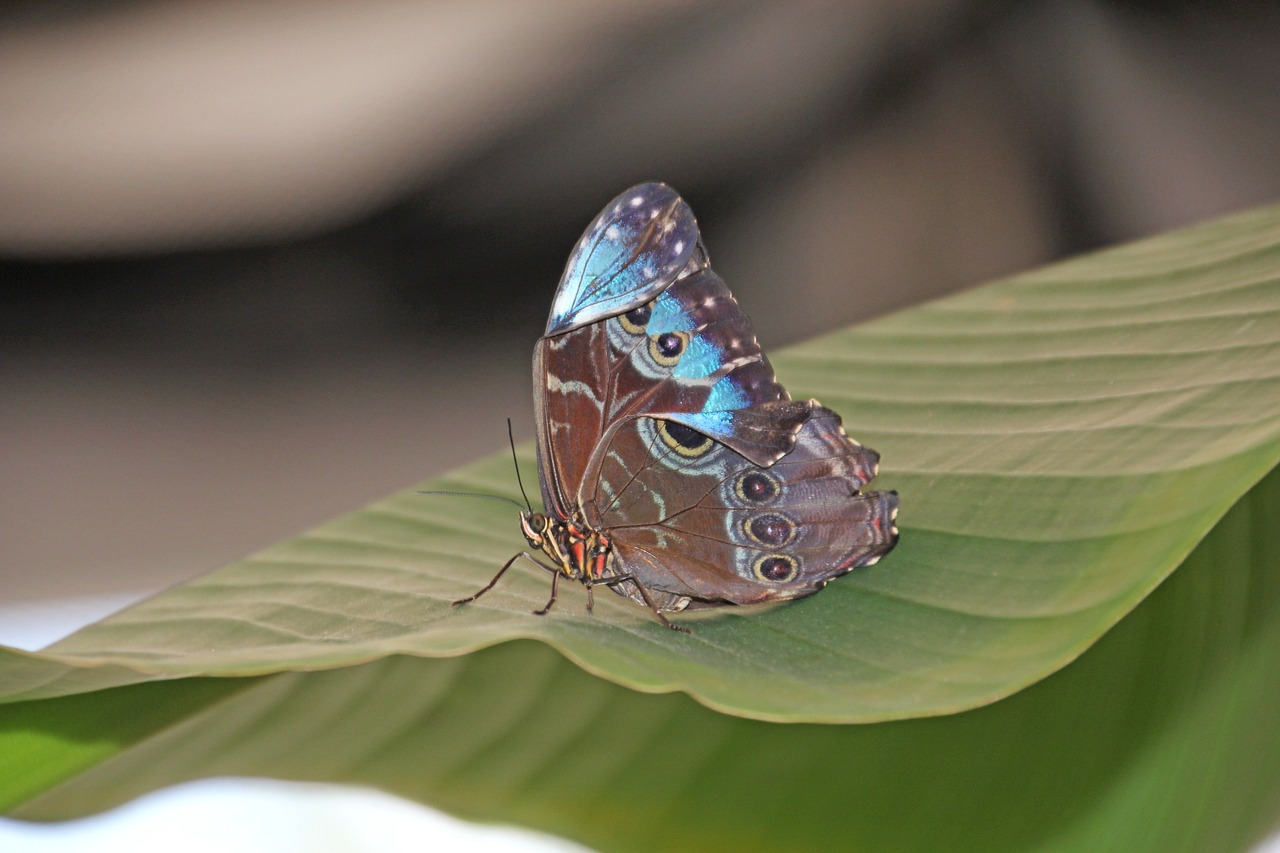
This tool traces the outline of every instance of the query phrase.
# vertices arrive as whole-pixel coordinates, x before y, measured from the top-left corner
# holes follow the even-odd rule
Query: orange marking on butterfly
[[[597,533],[597,547],[595,550],[593,563],[591,569],[591,573],[596,578],[602,578],[611,546],[607,539]]]

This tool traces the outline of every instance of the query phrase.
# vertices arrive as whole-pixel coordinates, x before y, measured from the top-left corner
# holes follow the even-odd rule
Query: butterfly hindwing
[[[877,560],[894,546],[898,534],[894,523],[898,501],[896,493],[859,491],[875,474],[878,455],[847,438],[837,414],[811,400],[794,449],[771,467],[757,466],[725,446],[672,422],[648,418],[636,419],[614,431],[594,483],[592,499],[583,506],[589,524],[611,531],[617,573],[634,575],[647,589],[700,607],[725,603],[744,604],[801,597],[817,591],[833,578]],[[622,592],[640,600],[625,584]]]

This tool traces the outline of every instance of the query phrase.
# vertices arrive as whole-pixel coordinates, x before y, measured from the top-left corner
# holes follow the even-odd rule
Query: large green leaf
[[[685,850],[1224,851],[1244,848],[1262,836],[1280,812],[1280,691],[1275,671],[1280,649],[1280,474],[1272,474],[1235,507],[1171,579],[1074,664],[1004,701],[958,715],[866,725],[773,724],[718,714],[679,694],[643,695],[592,677],[539,643],[514,643],[446,661],[397,656],[343,669],[239,679],[180,679],[0,707],[0,809],[32,819],[58,819],[110,806],[162,785],[214,773],[367,783],[470,816],[531,824],[610,850]]]
[[[986,704],[1044,677],[1080,654],[1164,579],[1238,498],[1277,463],[1280,440],[1280,208],[1271,208],[1081,259],[925,306],[788,351],[776,359],[779,374],[797,394],[814,394],[844,413],[851,432],[883,452],[883,485],[901,490],[903,541],[880,566],[846,577],[811,599],[762,612],[734,611],[691,621],[692,637],[662,629],[640,608],[611,595],[598,596],[595,616],[569,598],[547,619],[529,615],[548,591],[546,575],[522,565],[479,603],[455,610],[448,602],[478,587],[520,544],[511,509],[404,493],[165,593],[32,656],[11,651],[0,658],[0,694],[10,701],[64,695],[157,677],[234,676],[347,666],[401,654],[450,657],[521,637],[542,640],[598,676],[648,692],[682,690],[717,710],[770,720],[856,722],[938,714]],[[512,494],[510,463],[499,453],[433,486]]]

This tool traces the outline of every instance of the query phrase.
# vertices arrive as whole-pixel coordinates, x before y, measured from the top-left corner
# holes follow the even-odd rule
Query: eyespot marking
[[[762,580],[773,583],[783,583],[794,579],[798,572],[798,562],[795,558],[788,555],[776,554],[763,554],[753,562],[753,573]]]
[[[675,366],[684,352],[690,336],[687,332],[667,332],[650,338],[649,352],[654,361],[665,367]]]
[[[762,545],[775,548],[783,547],[788,544],[794,539],[797,527],[793,521],[780,513],[771,512],[751,516],[744,520],[742,527],[748,538]]]
[[[754,470],[743,473],[734,484],[734,490],[737,497],[745,503],[758,504],[766,504],[776,498],[780,490],[779,484],[771,475],[759,470]]]
[[[626,332],[633,334],[643,334],[652,314],[652,303],[648,303],[618,316],[619,323]]]
[[[679,455],[689,458],[695,458],[703,455],[712,449],[714,442],[711,438],[681,423],[673,421],[658,420],[658,433],[665,444]]]

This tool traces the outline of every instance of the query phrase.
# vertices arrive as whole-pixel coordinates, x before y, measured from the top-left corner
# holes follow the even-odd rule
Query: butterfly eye
[[[760,471],[751,471],[740,477],[735,484],[735,492],[740,499],[746,502],[760,504],[769,503],[778,493],[778,486],[776,482],[771,476]]]
[[[618,321],[626,331],[633,334],[643,334],[652,314],[652,304],[647,304],[636,308],[620,316]]]
[[[798,563],[794,558],[786,555],[772,555],[766,554],[758,558],[753,565],[753,570],[757,576],[764,580],[772,582],[786,582],[791,580],[796,576],[798,569]]]
[[[796,529],[794,523],[784,516],[776,513],[768,513],[748,518],[744,523],[743,528],[749,538],[760,544],[773,547],[780,547],[789,543],[793,537]]]
[[[688,333],[669,332],[651,337],[649,350],[652,357],[658,364],[665,366],[672,366],[677,363],[687,344]]]
[[[549,525],[548,519],[542,513],[532,513],[528,514],[522,513],[521,518],[522,531],[529,542],[536,547],[541,547],[541,543]]]
[[[672,421],[658,421],[659,433],[664,443],[678,454],[689,458],[701,456],[710,450],[715,443],[709,437],[681,423]]]

